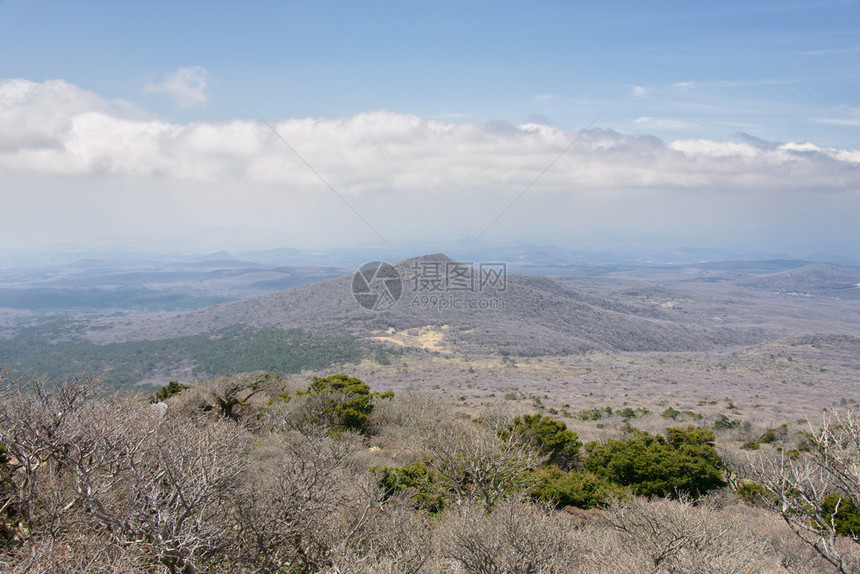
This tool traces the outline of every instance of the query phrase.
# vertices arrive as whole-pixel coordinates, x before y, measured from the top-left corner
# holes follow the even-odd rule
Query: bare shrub
[[[844,500],[848,500],[856,507],[860,507],[860,416],[855,413],[830,412],[823,415],[821,426],[817,428],[810,424],[809,439],[812,447],[806,456],[791,457],[782,452],[772,454],[762,453],[752,466],[754,478],[776,498],[778,510],[794,533],[841,572],[860,572],[860,554],[856,545],[860,542],[860,533],[844,536],[837,519]],[[826,497],[834,494],[841,498],[832,506],[826,504]]]
[[[205,410],[212,410],[220,416],[237,421],[247,419],[249,415],[254,413],[256,409],[250,404],[251,398],[260,393],[277,390],[281,381],[279,377],[274,377],[262,371],[221,376],[197,385],[196,389],[199,397],[206,403]]]
[[[515,408],[507,404],[501,403],[495,403],[482,409],[480,415],[479,419],[482,424],[489,429],[497,432],[505,430],[514,423],[514,419],[520,414]]]
[[[139,547],[170,572],[189,573],[225,549],[227,526],[220,511],[242,463],[241,451],[246,443],[235,424],[165,416],[135,395],[115,394],[99,399],[96,380],[83,378],[62,381],[50,387],[39,380],[20,386],[2,401],[2,440],[20,463],[13,476],[17,496],[30,495],[25,511],[52,539],[84,531],[89,526],[98,526],[114,543]],[[71,520],[85,521],[74,529]],[[33,508],[41,510],[43,515],[36,517]]]
[[[364,520],[353,519],[350,523],[359,525],[359,529],[333,553],[330,571],[341,574],[366,572],[394,574],[417,574],[421,572],[437,572],[441,570],[441,566],[435,556],[433,545],[433,534],[434,520],[424,513],[415,512],[414,505],[410,500],[400,497],[395,497],[383,503],[376,504],[367,514]],[[357,514],[362,508],[356,508],[353,514]]]
[[[271,432],[278,433],[296,432],[307,435],[323,435],[338,431],[339,421],[335,411],[338,404],[344,403],[351,398],[345,393],[335,391],[330,393],[314,395],[309,394],[294,396],[285,400],[275,400],[266,409],[261,421],[261,426]]]
[[[479,503],[468,503],[449,511],[444,515],[437,541],[439,553],[467,572],[478,574],[564,573],[572,571],[577,553],[571,523],[564,515],[544,507],[509,499],[498,502],[491,513],[487,513],[483,505]]]
[[[21,546],[6,550],[0,559],[0,572],[11,574],[132,574],[146,571],[148,563],[141,549],[133,545],[118,545],[108,537],[89,531],[83,531],[58,541],[47,538],[30,540]]]
[[[51,386],[44,380],[17,381],[6,388],[0,406],[0,439],[14,462],[8,482],[12,499],[7,502],[14,507],[20,522],[18,526],[29,531],[44,531],[53,536],[64,528],[63,522],[75,510],[74,501],[86,502],[85,494],[91,498],[108,489],[110,480],[123,472],[124,466],[119,460],[140,448],[139,430],[155,419],[157,414],[135,396],[114,394],[101,401],[98,397],[100,387],[97,378],[78,377],[60,381]]]
[[[417,451],[426,447],[426,440],[443,422],[452,418],[451,408],[434,395],[418,393],[399,393],[389,400],[380,401],[376,406],[368,422],[368,434],[383,435],[393,443],[394,458],[404,451]]]
[[[349,436],[338,441],[323,435],[304,435],[296,433],[283,438],[274,437],[261,456],[257,456],[253,471],[246,476],[236,499],[236,516],[238,521],[240,545],[246,561],[258,565],[261,572],[279,572],[286,568],[319,570],[330,567],[332,550],[341,540],[347,510],[357,503],[364,511],[375,501],[361,494],[369,492],[367,483],[361,481],[351,461],[356,440]]]
[[[536,449],[513,432],[503,438],[493,431],[470,422],[457,421],[442,425],[429,439],[427,449],[431,459],[429,463],[440,478],[439,482],[451,495],[455,504],[461,504],[468,501],[481,501],[485,509],[491,509],[501,498],[523,490],[533,483],[533,473],[529,472],[538,466],[541,458]]]
[[[127,504],[115,504],[103,522],[126,539],[143,541],[153,556],[171,572],[193,572],[198,563],[208,563],[229,549],[232,539],[231,523],[227,518],[227,502],[237,486],[237,481],[244,464],[243,452],[248,440],[233,422],[175,419],[163,422],[139,458],[131,458],[130,467],[132,496]]]
[[[704,504],[696,506],[686,500],[655,499],[650,501],[640,497],[632,497],[622,502],[614,502],[604,517],[605,523],[614,533],[615,543],[592,549],[590,561],[598,570],[613,571],[621,552],[631,571],[662,573],[700,573],[771,572],[777,567],[776,557],[767,553],[768,546],[755,532],[755,525],[737,512],[730,510],[717,511]]]
[[[781,567],[791,574],[830,573],[834,572],[835,568],[810,546],[798,537],[778,514],[770,511],[758,510],[754,516],[762,536],[768,543],[774,555],[779,561]],[[768,512],[767,516],[760,513]]]

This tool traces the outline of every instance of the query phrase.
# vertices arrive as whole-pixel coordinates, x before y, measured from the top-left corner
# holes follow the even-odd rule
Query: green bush
[[[847,536],[856,539],[856,535],[860,534],[860,512],[851,499],[835,493],[832,493],[825,496],[822,501],[821,506],[824,516],[829,517],[835,515],[836,532],[840,535]]]
[[[763,434],[758,440],[760,443],[771,444],[784,439],[788,436],[787,424],[783,424],[776,428],[767,428]]]
[[[717,415],[713,426],[715,430],[728,430],[740,426],[740,421],[735,419],[731,420],[724,414],[721,413]]]
[[[741,448],[747,450],[758,450],[761,444],[772,444],[785,438],[788,434],[787,425],[784,424],[775,429],[768,427],[762,435],[762,436],[757,439],[750,440],[742,445]]]
[[[588,421],[599,420],[602,418],[603,414],[602,410],[598,409],[591,409],[589,410],[584,410],[579,412],[579,418],[584,421]]]
[[[622,441],[612,439],[603,443],[591,442],[586,445],[587,457],[585,461],[585,468],[596,474],[621,485],[630,487],[634,494],[646,496],[676,496],[684,493],[697,497],[725,485],[721,475],[721,462],[714,446],[714,436],[712,431],[699,427],[689,426],[685,429],[676,427],[668,428],[664,437],[637,430],[632,431],[629,438]]]
[[[548,467],[536,472],[536,484],[531,490],[532,497],[538,500],[551,503],[559,507],[572,506],[585,509],[605,506],[610,500],[626,498],[627,493],[626,489],[590,471],[576,471],[564,472],[555,467]]]
[[[431,469],[424,460],[401,466],[402,467],[375,466],[370,469],[378,478],[378,483],[384,493],[386,500],[392,496],[405,493],[414,501],[416,509],[425,510],[434,514],[441,512],[444,508],[446,500],[443,489],[434,478]]]
[[[503,438],[512,435],[518,435],[536,446],[542,454],[547,457],[547,462],[558,466],[563,469],[568,469],[578,461],[578,453],[582,444],[576,433],[567,429],[565,423],[540,414],[533,414],[515,418],[513,423],[499,433]]]
[[[318,418],[333,427],[335,432],[351,430],[364,433],[366,422],[374,407],[373,398],[389,398],[393,396],[393,392],[371,394],[369,386],[364,383],[359,379],[342,374],[336,374],[325,377],[314,377],[307,390],[298,392],[296,396],[305,396],[309,399],[317,399]],[[285,398],[290,399],[288,394]]]
[[[167,385],[163,386],[161,390],[149,397],[149,403],[158,403],[180,393],[184,390],[191,388],[192,387],[176,382],[178,381],[170,381]]]
[[[636,418],[637,414],[632,408],[627,407],[618,412],[618,414],[624,421],[628,421],[633,418]]]
[[[768,505],[775,501],[775,496],[764,488],[761,484],[753,482],[746,482],[737,487],[737,495],[743,500],[750,504],[757,505]]]

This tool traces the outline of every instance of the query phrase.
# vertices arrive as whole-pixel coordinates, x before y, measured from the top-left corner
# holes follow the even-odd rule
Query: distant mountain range
[[[83,371],[104,373],[117,385],[263,369],[280,374],[370,359],[384,365],[405,350],[475,357],[528,357],[600,352],[706,352],[742,348],[797,337],[860,337],[860,269],[786,260],[666,266],[612,267],[546,276],[517,274],[500,263],[460,263],[442,254],[406,259],[389,268],[365,267],[358,277],[335,267],[272,267],[216,255],[206,261],[187,262],[174,266],[117,268],[107,262],[90,260],[54,272],[39,270],[7,278],[0,286],[0,365],[23,372],[61,376]],[[239,299],[240,293],[264,294]]]
[[[222,304],[170,317],[146,320],[112,334],[110,329],[100,331],[99,337],[116,336],[131,340],[138,340],[190,335],[215,331],[237,325],[265,328],[300,328],[323,334],[348,334],[364,338],[423,327],[444,328],[445,343],[453,347],[481,352],[507,352],[523,355],[573,353],[593,350],[612,351],[688,351],[759,342],[765,337],[759,328],[710,322],[703,324],[698,315],[681,312],[674,305],[658,304],[623,292],[608,296],[598,296],[546,277],[514,274],[507,275],[504,289],[478,290],[421,290],[413,275],[422,267],[449,271],[437,279],[443,283],[450,282],[457,263],[441,253],[402,261],[396,265],[403,280],[402,294],[397,304],[389,310],[374,312],[361,307],[353,295],[353,276],[346,276],[239,301]]]
[[[741,285],[784,294],[810,295],[825,296],[840,298],[860,299],[860,270],[852,268],[843,268],[821,263],[807,265],[784,272],[746,280],[739,283]]]

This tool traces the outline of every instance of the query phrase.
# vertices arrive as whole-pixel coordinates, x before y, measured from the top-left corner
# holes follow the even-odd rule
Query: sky
[[[413,2],[60,2],[0,1],[0,251],[114,247],[191,253],[228,249],[374,247],[390,249],[549,243],[576,250],[705,248],[799,256],[821,253],[860,257],[860,1],[665,2],[457,1]]]

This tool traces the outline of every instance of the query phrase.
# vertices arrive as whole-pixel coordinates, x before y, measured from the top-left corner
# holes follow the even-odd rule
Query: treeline
[[[519,414],[491,407],[473,421],[431,396],[374,392],[363,381],[344,375],[314,378],[300,387],[263,372],[219,377],[191,387],[174,383],[150,398],[130,393],[104,394],[96,380],[81,377],[48,384],[41,380],[3,380],[0,384],[0,529],[4,572],[267,572],[387,573],[452,572],[497,573],[560,572],[851,572],[857,562],[853,533],[843,511],[860,490],[844,472],[843,481],[813,484],[828,500],[822,505],[799,478],[804,467],[836,470],[856,459],[860,422],[852,416],[826,421],[822,433],[809,436],[813,448],[780,466],[727,464],[717,453],[713,431],[695,426],[673,427],[658,435],[629,427],[619,437],[585,443],[562,422],[539,414]],[[763,493],[753,506],[740,502],[734,492],[743,488]]]
[[[374,345],[348,336],[320,336],[298,329],[257,329],[234,327],[210,333],[155,340],[132,341],[99,345],[83,340],[74,321],[59,325],[51,324],[24,329],[11,339],[0,340],[0,364],[19,373],[44,375],[54,379],[62,377],[71,372],[105,372],[104,381],[107,386],[117,388],[131,385],[184,363],[192,363],[194,375],[212,376],[230,373],[262,370],[281,375],[296,373],[306,369],[321,370],[333,365],[359,361],[364,357],[380,352]]]

